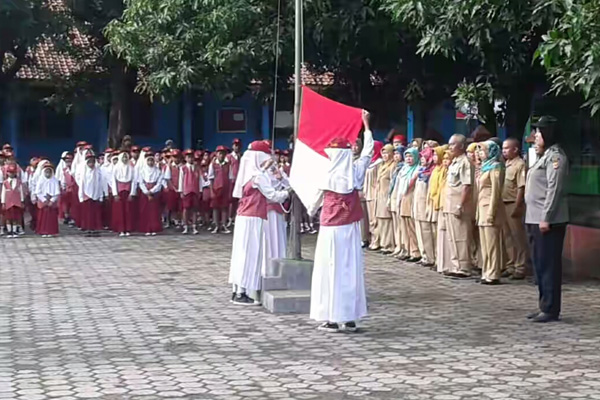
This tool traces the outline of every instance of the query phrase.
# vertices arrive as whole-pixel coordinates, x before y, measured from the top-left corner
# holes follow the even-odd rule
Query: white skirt
[[[273,259],[281,259],[286,257],[287,243],[287,228],[285,219],[283,215],[274,211],[269,211],[267,222],[265,225],[265,244],[263,250],[266,255],[264,258],[264,263],[262,271],[264,276],[266,269],[266,265]]]
[[[322,226],[319,232],[315,253],[314,267],[312,281],[310,318],[319,321],[327,321],[337,323],[355,321],[367,315],[366,294],[364,276],[364,269],[363,252],[361,246],[361,239],[360,222],[347,225],[334,227]]]
[[[236,216],[230,267],[229,283],[234,284],[249,291],[254,291],[261,290],[261,268],[264,262],[264,251],[263,247],[265,242],[264,233],[264,220],[258,217]]]

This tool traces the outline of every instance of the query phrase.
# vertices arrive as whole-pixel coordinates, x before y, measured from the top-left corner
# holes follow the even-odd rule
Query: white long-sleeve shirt
[[[6,202],[6,189],[4,184],[2,184],[2,189],[0,198],[0,202],[3,204],[7,203]],[[17,188],[18,180],[15,178],[7,178],[7,180],[10,186],[13,190]],[[24,192],[23,189],[23,185],[22,183],[19,187],[20,196],[21,202],[24,202],[25,198]]]

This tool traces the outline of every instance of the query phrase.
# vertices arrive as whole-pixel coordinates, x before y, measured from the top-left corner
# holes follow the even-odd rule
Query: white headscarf
[[[103,180],[101,171],[96,167],[92,169],[86,164],[81,175],[81,181],[79,189],[79,198],[82,203],[86,196],[91,199],[95,201],[101,200],[103,196],[104,192],[103,187]]]
[[[267,160],[271,159],[271,155],[261,151],[248,150],[243,155],[240,162],[240,166],[233,193],[233,197],[238,198],[242,198],[243,194],[243,189],[246,184],[257,175],[264,173],[261,166]]]
[[[126,153],[122,152],[124,153],[119,154],[118,158],[119,160],[117,164],[113,167],[113,176],[118,182],[127,183],[132,181],[134,176],[134,169],[129,162],[123,164],[123,158]]]
[[[65,160],[64,162],[64,158],[70,153],[68,151],[65,151],[61,154],[61,158],[58,164],[56,169],[55,176],[59,181],[59,182],[63,182],[64,180],[64,170],[67,166]]]
[[[346,194],[351,193],[354,189],[354,180],[353,155],[351,149],[330,148],[326,148],[325,152],[330,159],[329,168],[319,189],[325,191],[330,191],[342,194]]]
[[[139,173],[140,179],[140,183],[156,183],[161,179],[162,173],[161,169],[155,164],[152,168],[148,164],[148,160],[146,157],[143,162],[139,162],[141,165]]]
[[[58,196],[60,193],[60,184],[58,180],[54,174],[48,179],[43,173],[41,175],[36,181],[36,185],[35,192],[37,199],[44,201],[47,195],[54,197]],[[42,172],[44,169],[48,169],[49,167],[43,169]]]

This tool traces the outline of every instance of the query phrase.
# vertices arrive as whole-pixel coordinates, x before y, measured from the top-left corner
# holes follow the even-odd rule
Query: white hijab
[[[53,173],[50,178],[46,178],[42,171],[41,176],[37,179],[36,184],[35,192],[36,198],[42,200],[42,201],[46,199],[46,196],[57,197],[60,193],[60,184],[58,180]]]
[[[84,195],[93,200],[96,201],[100,200],[104,194],[103,185],[102,172],[96,167],[92,169],[86,164],[84,167],[83,173],[81,175],[82,178],[79,190],[79,195],[80,201],[83,201]]]
[[[148,164],[148,158],[145,158],[143,162],[139,162],[141,165],[139,173],[140,175],[140,179],[142,183],[155,183],[159,181],[162,175],[162,170],[155,164],[152,168]]]
[[[61,158],[58,164],[56,169],[55,176],[60,182],[64,182],[64,170],[67,166],[65,161],[64,158],[68,155],[69,151],[65,151],[61,154]]]
[[[353,155],[351,149],[326,148],[325,152],[328,156],[330,160],[329,169],[322,182],[319,189],[325,191],[330,191],[342,194],[346,194],[351,193],[354,189],[354,172]]]
[[[121,153],[118,157],[118,162],[113,168],[113,174],[114,178],[119,182],[126,183],[133,181],[134,171],[134,167],[132,167],[128,159],[128,163],[123,163],[123,158],[126,153]]]
[[[238,198],[242,198],[243,194],[243,189],[246,184],[257,175],[264,173],[264,172],[261,166],[267,160],[271,159],[271,155],[268,154],[261,151],[248,150],[243,155],[240,162],[240,166],[233,193],[233,197]]]

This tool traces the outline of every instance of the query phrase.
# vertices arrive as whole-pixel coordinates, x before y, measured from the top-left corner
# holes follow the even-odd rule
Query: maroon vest
[[[355,190],[348,194],[341,194],[330,191],[324,191],[323,205],[321,213],[320,222],[321,226],[339,226],[348,225],[359,221],[363,218],[363,214],[360,202],[358,191]]]
[[[230,165],[227,163],[221,164],[215,161],[213,165],[214,174],[213,189],[217,191],[222,188],[226,193],[230,188],[229,171]]]
[[[279,203],[268,203],[267,207],[267,211],[274,211],[280,214],[283,214],[284,212],[281,204]]]
[[[263,194],[257,189],[252,186],[253,183],[251,179],[243,188],[243,195],[239,202],[237,213],[238,216],[257,217],[267,221],[267,200]]]

